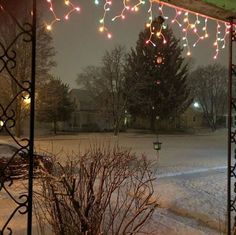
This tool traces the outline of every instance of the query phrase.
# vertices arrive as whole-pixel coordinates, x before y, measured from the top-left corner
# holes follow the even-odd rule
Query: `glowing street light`
[[[199,108],[200,106],[201,105],[197,102],[194,102],[193,105],[195,108]]]

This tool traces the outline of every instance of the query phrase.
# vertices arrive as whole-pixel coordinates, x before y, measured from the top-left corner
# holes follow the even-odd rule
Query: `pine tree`
[[[51,78],[45,85],[43,88],[39,89],[37,96],[36,103],[37,106],[36,115],[38,121],[48,122],[52,122],[53,124],[54,133],[56,134],[57,130],[57,123],[60,121],[65,121],[69,119],[73,110],[74,110],[73,104],[70,99],[69,96],[69,86],[65,84],[59,79]]]
[[[190,102],[186,79],[188,75],[188,66],[181,54],[183,50],[179,44],[179,40],[175,38],[171,29],[162,27],[163,19],[162,17],[157,17],[152,23],[150,28],[147,28],[140,32],[135,49],[133,47],[127,57],[126,74],[126,85],[132,88],[129,93],[129,106],[131,114],[147,118],[148,116],[150,119],[150,127],[153,131],[155,128],[155,122],[156,118],[165,119],[174,118],[182,112],[188,107]]]

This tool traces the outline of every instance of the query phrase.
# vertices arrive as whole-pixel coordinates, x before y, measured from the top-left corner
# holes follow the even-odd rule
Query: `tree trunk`
[[[53,129],[55,136],[57,133],[57,121],[54,120],[53,123]]]
[[[155,128],[156,130],[155,126],[155,122],[156,118],[155,117],[154,112],[152,112],[150,118],[150,130],[154,132],[155,132]]]
[[[205,115],[207,122],[209,126],[213,132],[216,131],[216,124],[213,119],[210,115]]]
[[[114,127],[114,134],[116,137],[119,133],[120,125],[119,126],[119,121],[116,121]]]
[[[211,128],[213,132],[216,131],[216,123],[212,122]]]

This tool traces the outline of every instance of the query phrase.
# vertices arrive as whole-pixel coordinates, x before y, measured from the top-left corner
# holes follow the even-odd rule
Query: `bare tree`
[[[194,98],[199,102],[203,112],[208,124],[214,132],[217,127],[217,123],[218,119],[224,115],[225,113],[227,101],[227,69],[223,66],[219,64],[215,63],[216,64],[205,66],[199,67],[190,75],[189,82]]]
[[[125,79],[124,75],[125,53],[125,48],[121,46],[117,46],[109,52],[106,52],[103,58],[103,63],[102,74],[104,78],[104,84],[107,90],[107,96],[103,99],[110,109],[112,113],[114,130],[114,134],[117,135],[124,119],[125,110],[127,103],[127,97],[125,96],[124,85]]]
[[[123,151],[117,148],[113,149],[94,145],[85,154],[77,156],[78,161],[69,162],[66,166],[60,166],[58,173],[59,177],[48,176],[41,181],[42,192],[37,193],[37,204],[42,210],[41,218],[45,220],[40,222],[50,223],[55,234],[65,235],[76,234],[87,235],[110,234],[114,235],[123,234],[137,234],[151,217],[155,209],[158,205],[154,195],[154,191],[152,181],[154,180],[148,164],[144,157],[139,160],[134,155],[127,151]]]
[[[125,87],[125,78],[124,73],[125,55],[126,57],[125,48],[119,45],[110,51],[106,51],[102,59],[102,67],[89,66],[85,68],[83,72],[78,75],[77,83],[80,85],[82,84],[91,94],[98,104],[98,107],[100,107],[100,111],[112,119],[113,123],[114,134],[117,135],[121,129],[123,120],[124,120],[125,110],[127,106],[127,87]]]

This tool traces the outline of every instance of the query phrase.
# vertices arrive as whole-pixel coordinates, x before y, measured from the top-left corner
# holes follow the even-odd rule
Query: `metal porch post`
[[[30,123],[29,144],[29,171],[28,192],[28,199],[29,197],[28,204],[28,212],[27,231],[27,235],[31,235],[32,233],[32,217],[33,197],[33,180],[34,154],[34,131],[35,111],[35,84],[36,64],[36,19],[37,17],[36,0],[33,0],[32,5],[33,3],[32,13],[33,11],[32,24],[32,49],[31,80],[31,86],[30,95],[31,99],[30,108]]]
[[[232,124],[233,116],[233,111],[236,111],[236,98],[235,96],[236,92],[232,90],[236,87],[232,85],[236,83],[236,67],[233,63],[233,44],[236,40],[235,36],[235,32],[233,22],[234,24],[234,20],[232,17],[230,20],[229,43],[229,59],[228,64],[229,62],[228,72],[229,70],[228,77],[228,158],[227,189],[227,235],[236,235],[236,178],[236,130]],[[232,183],[235,184],[232,189]],[[233,217],[233,222],[232,220]]]

